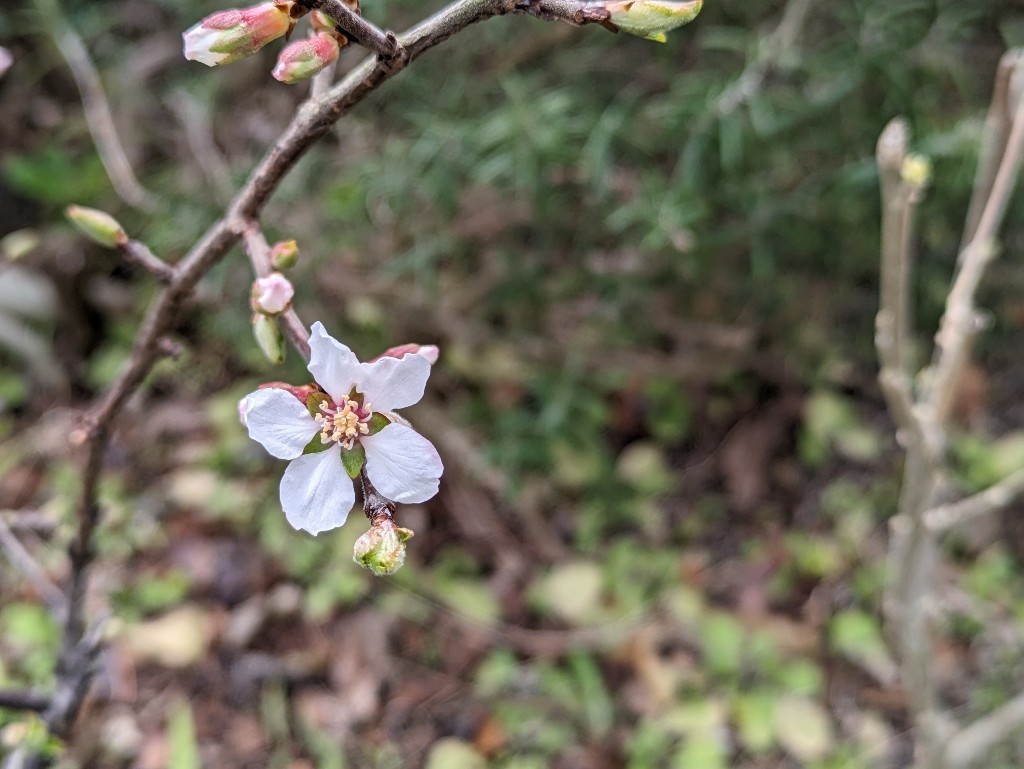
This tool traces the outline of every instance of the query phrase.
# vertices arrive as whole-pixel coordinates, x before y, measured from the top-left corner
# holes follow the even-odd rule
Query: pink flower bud
[[[278,315],[289,307],[294,294],[294,290],[291,282],[280,273],[275,272],[265,277],[257,279],[254,283],[252,293],[252,300],[253,308],[258,312],[268,315]]]
[[[299,253],[297,243],[294,239],[276,243],[271,250],[271,262],[275,269],[279,270],[291,268],[296,264]]]
[[[8,49],[0,47],[0,79],[12,65],[14,61],[12,55]]]
[[[274,78],[286,84],[292,84],[313,76],[338,59],[340,48],[338,42],[331,34],[319,32],[309,38],[294,42],[284,48],[279,55],[277,64],[272,72]]]
[[[268,43],[288,33],[292,28],[294,23],[291,17],[292,0],[283,0],[279,2],[263,2],[248,8],[226,10],[208,16],[183,34],[185,59],[198,61],[209,66],[214,66],[229,63],[251,55]]]
[[[434,364],[437,360],[439,356],[439,348],[435,345],[421,345],[413,343],[409,343],[390,348],[369,362],[374,362],[383,358],[388,357],[401,358],[408,354],[417,354],[425,358],[430,364]]]
[[[309,18],[311,25],[315,32],[325,32],[333,35],[337,33],[337,25],[335,21],[321,11],[315,10],[310,13]]]

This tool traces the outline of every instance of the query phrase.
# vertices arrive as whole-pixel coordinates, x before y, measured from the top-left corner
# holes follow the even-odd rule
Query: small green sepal
[[[388,425],[391,424],[391,420],[379,412],[373,413],[368,422],[369,432],[366,434],[371,436],[377,434]]]
[[[361,445],[356,443],[352,449],[341,451],[341,460],[344,467],[349,476],[353,479],[358,477],[364,465],[366,456],[365,451]]]
[[[320,405],[328,402],[328,398],[325,394],[318,392],[311,392],[306,399],[306,407],[311,416],[315,417],[319,414],[323,413],[320,408]]]
[[[319,453],[327,450],[332,445],[331,442],[325,443],[322,441],[320,433],[317,433],[304,448],[302,454],[305,455]]]

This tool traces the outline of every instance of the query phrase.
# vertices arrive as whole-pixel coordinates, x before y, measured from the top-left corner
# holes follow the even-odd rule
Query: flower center
[[[370,404],[362,405],[354,399],[347,398],[339,404],[322,402],[319,407],[321,413],[316,414],[314,418],[321,426],[320,434],[322,443],[338,442],[342,448],[348,450],[352,449],[357,438],[370,432],[369,422],[373,414]]]

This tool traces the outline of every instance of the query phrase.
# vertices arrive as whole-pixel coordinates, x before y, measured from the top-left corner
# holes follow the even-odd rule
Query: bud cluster
[[[185,58],[213,66],[230,63],[254,54],[273,40],[290,37],[298,19],[307,13],[307,9],[293,0],[272,0],[241,9],[230,9],[211,14],[183,34]],[[275,79],[288,84],[295,83],[313,76],[337,60],[341,47],[348,43],[348,38],[328,16],[319,11],[314,11],[309,15],[312,29],[309,37],[292,42],[282,49],[272,73]],[[360,12],[358,0],[345,0],[345,4],[357,13]]]

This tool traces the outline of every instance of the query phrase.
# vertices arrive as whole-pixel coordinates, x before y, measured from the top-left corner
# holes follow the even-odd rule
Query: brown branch
[[[424,52],[481,19],[518,11],[545,18],[558,18],[574,24],[596,22],[603,13],[592,4],[565,0],[459,0],[398,37],[398,56],[366,59],[322,98],[305,102],[233,199],[225,215],[213,224],[182,260],[175,265],[170,280],[150,306],[135,340],[129,361],[100,401],[86,414],[72,438],[84,453],[77,507],[77,529],[69,546],[70,568],[67,611],[58,661],[58,689],[65,694],[46,712],[46,723],[57,736],[65,736],[75,717],[91,675],[91,646],[85,639],[84,600],[90,567],[95,556],[94,534],[102,516],[97,494],[103,458],[117,415],[163,353],[160,339],[175,326],[183,306],[202,277],[226,254],[242,234],[238,224],[255,220],[274,190],[303,154],[341,118],[345,113]]]
[[[126,261],[146,270],[162,283],[168,284],[174,279],[174,268],[155,255],[145,244],[136,240],[129,240],[117,246]]]
[[[393,58],[400,55],[401,47],[394,33],[381,30],[340,0],[299,0],[299,4],[309,9],[318,9],[331,18],[345,34],[361,45],[385,58]]]
[[[22,711],[43,712],[50,706],[50,698],[46,695],[29,691],[6,689],[0,689],[0,709],[4,708]]]

